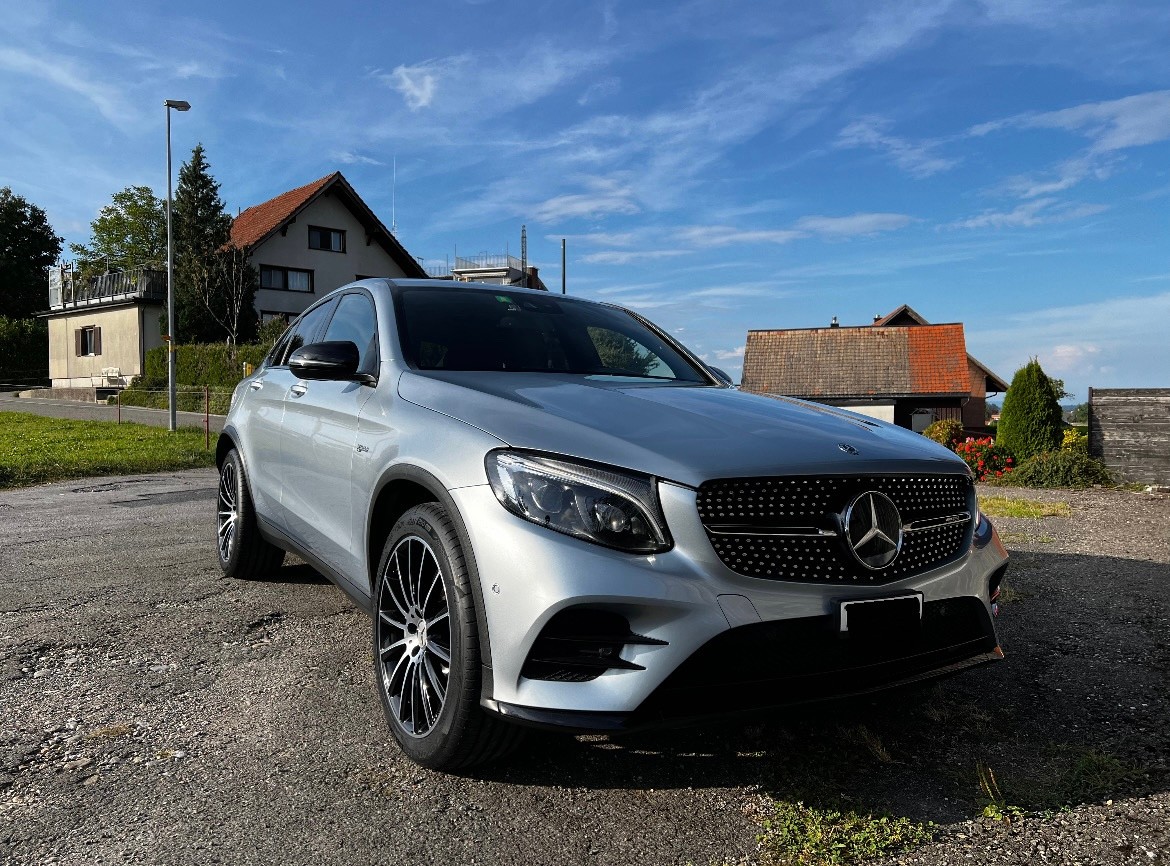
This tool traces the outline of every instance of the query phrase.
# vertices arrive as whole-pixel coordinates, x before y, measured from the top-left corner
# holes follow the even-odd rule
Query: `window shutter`
[[[101,333],[102,329],[99,325],[94,328],[94,335],[93,339],[94,345],[93,351],[94,355],[102,355],[102,344]]]
[[[75,343],[75,356],[81,357],[82,353],[82,329],[74,329]]]

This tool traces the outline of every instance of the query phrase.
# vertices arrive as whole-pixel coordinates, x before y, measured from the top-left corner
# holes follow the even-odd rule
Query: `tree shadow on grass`
[[[598,738],[535,734],[514,759],[475,774],[510,784],[603,788],[753,787],[775,799],[911,817],[915,821],[950,822],[978,816],[990,804],[992,814],[1036,813],[1170,789],[1170,677],[1170,646],[1164,624],[1170,617],[1170,565],[1121,558],[1064,554],[1016,553],[1009,579],[1019,594],[1003,610],[997,625],[1008,660],[934,684],[858,699],[773,713],[763,721],[715,724],[697,728]]]

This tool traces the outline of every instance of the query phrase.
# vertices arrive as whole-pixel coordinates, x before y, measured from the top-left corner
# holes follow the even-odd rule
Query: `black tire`
[[[479,705],[481,680],[478,626],[466,562],[454,525],[444,509],[436,503],[426,503],[410,509],[396,522],[385,544],[378,567],[373,608],[373,656],[376,686],[389,729],[408,758],[431,769],[455,770],[498,759],[518,745],[524,731],[487,714]]]
[[[284,558],[284,551],[264,539],[260,534],[242,461],[237,451],[233,449],[226,456],[221,466],[217,502],[217,552],[220,566],[226,576],[244,579],[253,579],[270,575],[280,568]]]

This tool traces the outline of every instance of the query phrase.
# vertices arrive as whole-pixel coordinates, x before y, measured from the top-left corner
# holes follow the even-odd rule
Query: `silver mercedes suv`
[[[431,768],[457,768],[492,759],[512,748],[523,725],[612,732],[672,721],[765,710],[914,682],[1001,658],[992,612],[1008,557],[990,522],[979,513],[970,472],[956,455],[915,433],[831,407],[743,393],[646,319],[619,307],[500,285],[373,279],[337,289],[297,318],[258,370],[238,385],[219,445],[218,555],[225,574],[248,578],[271,574],[290,550],[322,572],[371,614],[374,680],[390,730],[408,757]]]

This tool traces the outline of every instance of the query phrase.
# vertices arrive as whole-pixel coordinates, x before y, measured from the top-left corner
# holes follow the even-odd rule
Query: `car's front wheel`
[[[226,456],[221,466],[218,490],[217,519],[217,547],[220,566],[226,576],[249,579],[270,575],[283,563],[284,551],[264,539],[259,530],[243,464],[238,452],[234,448]]]
[[[466,563],[452,520],[438,503],[427,503],[412,508],[398,520],[386,541],[378,569],[373,629],[373,656],[378,693],[390,730],[407,756],[418,763],[436,769],[456,769],[500,758],[517,743],[522,731],[488,716],[478,705],[480,686],[479,634]]]

